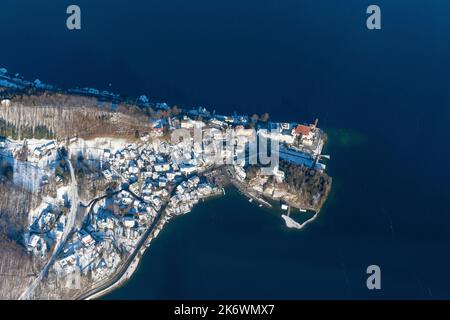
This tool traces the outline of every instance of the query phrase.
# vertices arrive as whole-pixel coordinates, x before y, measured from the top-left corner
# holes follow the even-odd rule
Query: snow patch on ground
[[[100,137],[102,138],[89,139],[91,140],[78,139],[70,144],[70,149],[79,150],[91,150],[99,149],[102,151],[105,149],[109,149],[112,153],[122,148],[126,145],[130,143],[127,139]]]
[[[302,223],[299,223],[287,215],[284,215],[283,213],[282,217],[285,221],[287,227],[290,228],[301,229],[303,228],[308,224],[312,222],[317,218],[318,214],[317,211],[311,218],[307,220]]]
[[[44,197],[41,202],[39,206],[34,209],[30,210],[28,217],[28,225],[32,225],[35,220],[39,217],[40,213],[50,205],[55,205],[63,203],[69,192],[70,188],[69,186],[63,186],[57,189],[57,196],[56,198],[49,196]]]
[[[36,194],[39,190],[43,176],[47,174],[42,169],[28,162],[14,161],[13,170],[13,184],[29,191]]]
[[[288,216],[283,214],[282,217],[285,221],[287,227],[292,228],[301,229],[302,227],[303,226]]]
[[[84,159],[91,160],[96,160],[105,161],[108,159],[104,159],[104,152],[107,148],[112,155],[118,150],[122,149],[131,142],[127,140],[119,138],[110,138],[102,137],[88,140],[80,139],[71,142],[69,148],[70,156],[82,155]]]

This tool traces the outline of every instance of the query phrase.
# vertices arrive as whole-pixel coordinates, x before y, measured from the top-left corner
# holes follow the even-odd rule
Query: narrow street
[[[71,202],[71,206],[70,211],[67,217],[67,222],[64,228],[63,234],[60,240],[57,244],[51,256],[46,264],[42,269],[38,276],[26,290],[27,291],[23,292],[19,298],[19,300],[27,300],[31,298],[35,290],[39,284],[45,276],[50,268],[51,267],[63,248],[72,230],[74,225],[79,202],[78,193],[78,187],[73,167],[69,159],[66,156],[66,162],[69,168],[71,179],[71,184],[68,193],[69,198]]]

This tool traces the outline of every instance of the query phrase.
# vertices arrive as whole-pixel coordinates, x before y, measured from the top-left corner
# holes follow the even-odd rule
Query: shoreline
[[[127,282],[134,275],[145,252],[150,246],[150,243],[157,237],[159,233],[163,228],[167,221],[163,218],[161,221],[161,224],[157,225],[152,231],[149,236],[142,244],[140,249],[138,249],[136,255],[123,272],[119,279],[97,292],[89,293],[89,291],[94,291],[99,290],[94,287],[87,292],[88,293],[81,294],[74,299],[77,300],[92,300],[100,298],[113,291],[119,288]],[[106,283],[109,279],[105,279]],[[102,286],[101,282],[98,286]]]
[[[98,299],[119,288],[127,282],[133,275],[137,269],[138,266],[141,258],[136,256],[120,279],[116,282],[112,284],[108,287],[102,290],[101,291],[88,296],[80,300],[93,300]]]
[[[126,283],[135,273],[139,266],[141,259],[144,255],[147,249],[149,249],[153,240],[157,237],[164,227],[171,219],[177,216],[168,216],[162,215],[159,223],[153,228],[148,237],[144,240],[133,259],[128,266],[123,272],[119,279],[105,288],[97,292],[90,293],[89,295],[89,291],[93,291],[98,290],[94,287],[85,294],[81,294],[74,299],[78,300],[92,300],[100,298],[117,289],[126,284]],[[217,194],[213,194],[207,197],[203,198],[204,201],[214,198],[218,196],[224,191],[221,188],[221,192]],[[109,279],[105,279],[106,283]],[[100,283],[99,286],[103,286]],[[114,278],[115,276],[111,277]]]
[[[85,293],[75,294],[75,299],[82,299],[89,300],[98,298],[105,295],[123,284],[132,277],[138,266],[141,258],[150,244],[151,240],[156,237],[163,228],[164,224],[172,218],[172,212],[166,210],[167,202],[163,210],[158,214],[157,221],[151,223],[149,230],[145,230],[134,251],[130,250],[131,254],[128,255],[122,266],[110,275],[96,283],[89,284]],[[234,175],[228,169],[225,173],[231,184],[245,197],[255,200],[259,207],[276,208],[275,201],[281,201],[286,202],[282,198],[276,199],[261,192],[252,189],[249,183],[238,181]],[[44,92],[51,92],[63,95],[75,95],[84,94],[99,98],[103,95],[93,92],[83,92],[79,90],[75,91],[60,91],[56,88],[40,88]],[[300,210],[310,210],[315,212],[314,216],[301,225],[306,225],[314,220],[320,210],[307,207],[302,207],[288,203],[290,207],[296,208]],[[243,120],[233,120],[233,124],[240,123],[247,123]],[[139,107],[139,104],[134,103],[133,106]],[[5,79],[5,73],[0,75]],[[184,110],[184,112],[189,115],[189,111]],[[121,96],[114,96],[116,100]],[[317,120],[313,128],[316,128]],[[299,126],[297,122],[292,124]],[[27,88],[18,88],[22,90]],[[313,127],[312,123],[309,127]]]
[[[160,224],[157,225],[151,233],[149,237],[144,242],[138,252],[119,279],[107,287],[84,297],[83,293],[75,300],[93,300],[98,299],[125,285],[130,280],[137,270],[146,251],[150,246],[151,243],[163,229],[165,225],[172,218],[162,218]],[[301,223],[296,222],[296,221],[288,216],[286,216],[301,227],[289,227],[285,218],[286,214],[281,214],[281,216],[285,221],[287,228],[294,228],[300,230],[315,220],[319,214],[320,210],[307,209],[314,212],[314,215],[309,219]],[[261,201],[261,199],[251,194],[240,189],[232,181],[231,186],[235,188],[242,197],[247,198],[254,199],[254,201]],[[263,200],[263,203],[265,207],[276,211],[276,208],[267,202]],[[212,195],[212,196],[205,198],[204,201],[217,197],[219,195]],[[94,288],[89,291],[94,291],[97,289]],[[292,207],[299,209],[293,205]],[[270,207],[266,206],[270,205]]]

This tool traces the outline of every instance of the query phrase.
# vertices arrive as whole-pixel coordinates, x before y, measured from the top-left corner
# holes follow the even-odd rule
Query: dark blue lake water
[[[382,31],[369,31],[366,27],[366,8],[374,1],[228,0],[172,0],[127,2],[114,0],[40,1],[2,0],[0,4],[0,65],[29,79],[38,79],[64,87],[90,86],[135,96],[146,94],[153,100],[181,105],[204,106],[222,113],[269,113],[274,120],[312,121],[316,116],[331,138],[326,150],[332,157],[327,169],[334,179],[333,192],[318,221],[299,232],[288,230],[277,213],[262,210],[232,192],[225,197],[201,204],[193,212],[170,223],[146,254],[137,273],[129,283],[112,293],[107,298],[360,298],[450,298],[450,231],[448,147],[450,115],[450,6],[448,1],[376,0],[382,11]],[[68,31],[65,26],[67,5],[79,4],[82,11],[82,31]],[[382,291],[374,292],[366,289],[366,267],[371,264],[380,265],[382,272]]]

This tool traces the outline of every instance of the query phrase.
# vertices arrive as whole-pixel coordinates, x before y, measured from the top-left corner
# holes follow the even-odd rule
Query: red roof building
[[[311,130],[312,129],[308,126],[302,125],[298,125],[294,130],[294,134],[300,134],[304,136],[309,134]]]

